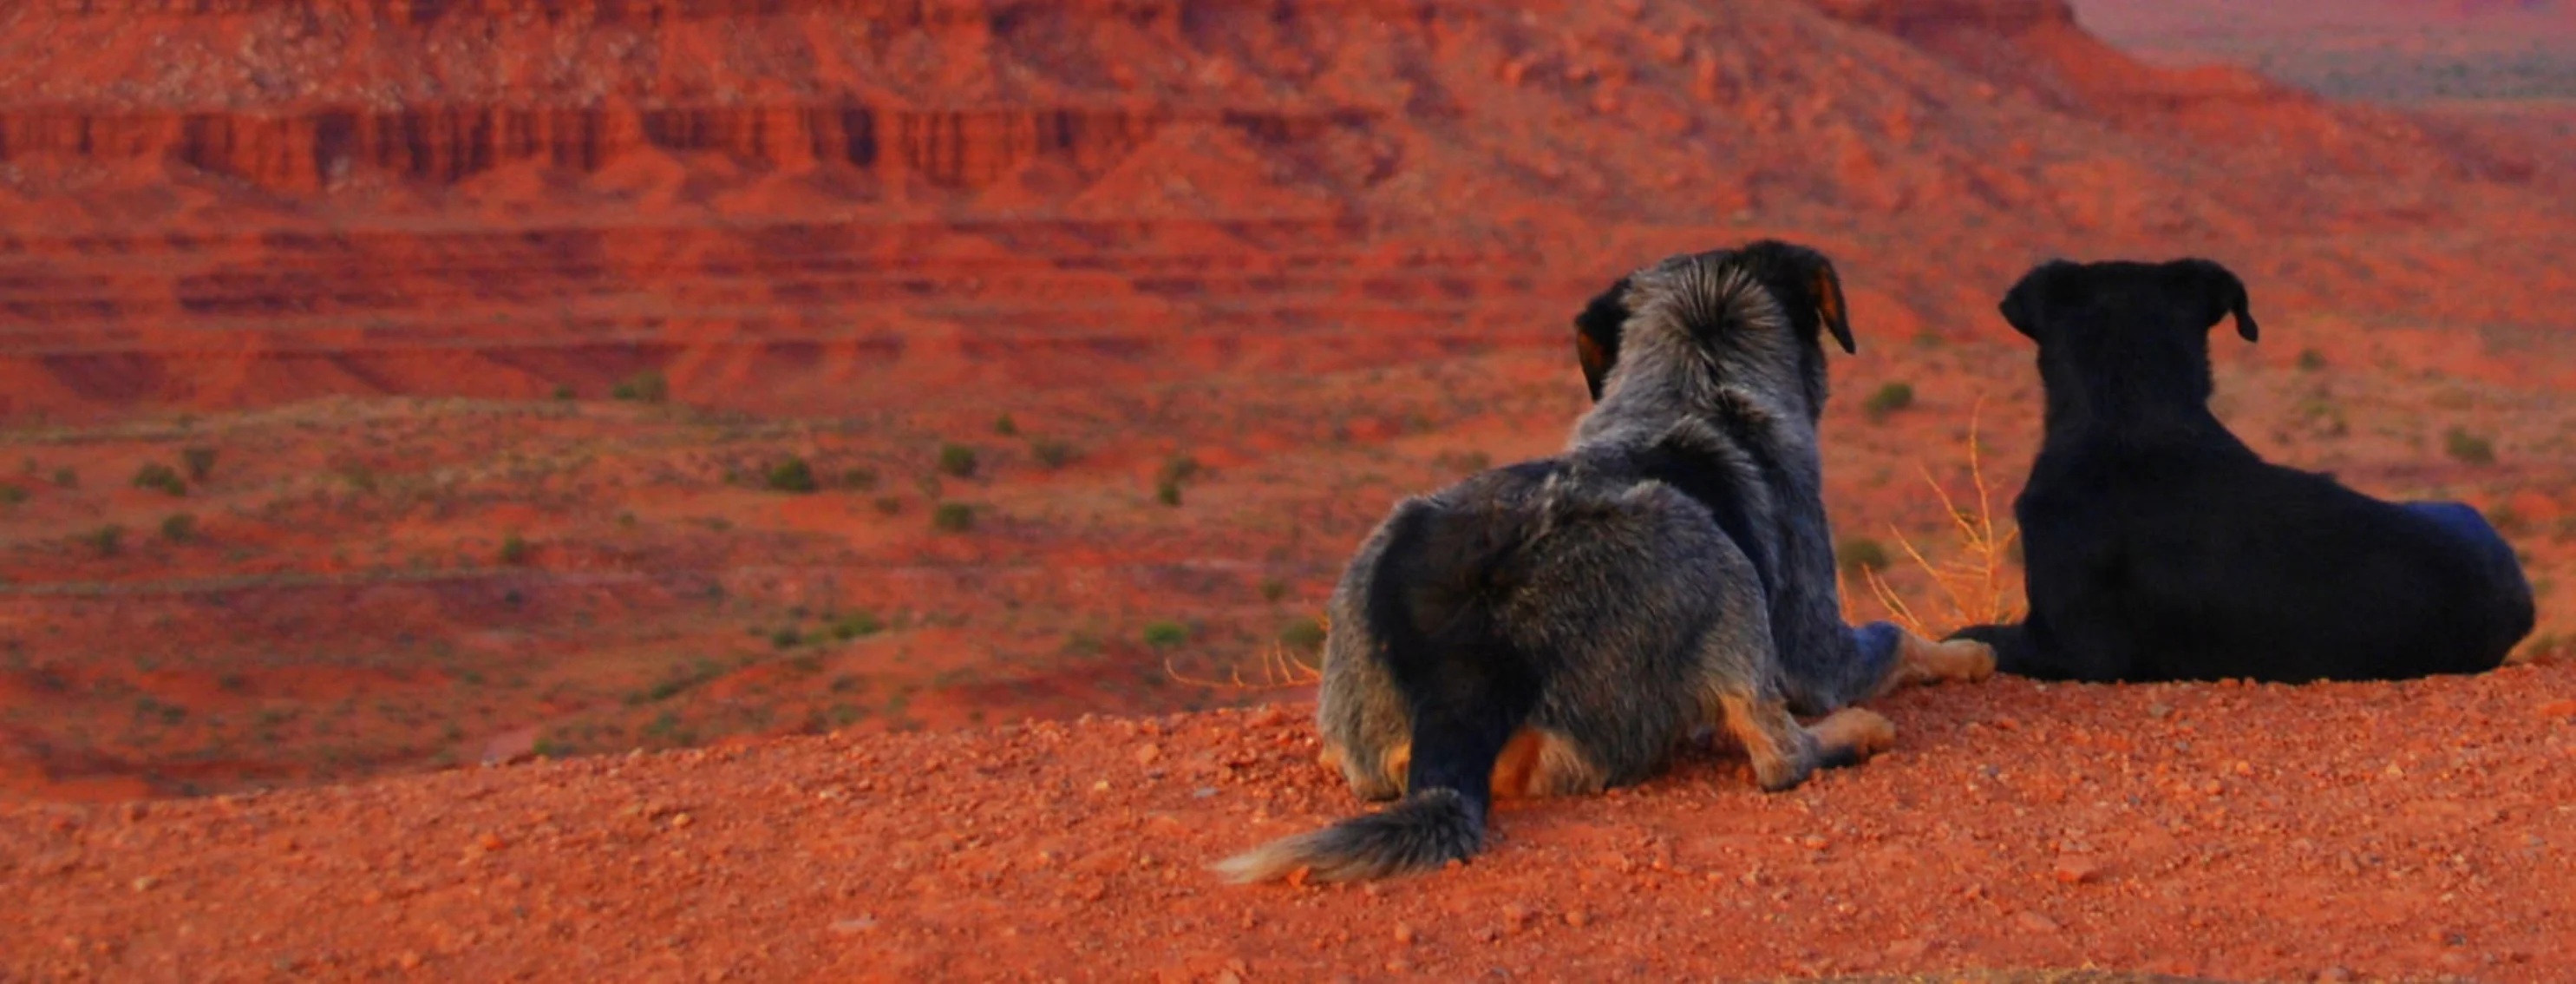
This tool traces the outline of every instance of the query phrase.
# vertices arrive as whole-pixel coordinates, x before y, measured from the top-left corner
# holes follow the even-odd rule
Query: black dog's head
[[[2161,263],[2118,261],[2087,263],[2053,260],[2031,269],[2006,295],[1998,307],[2012,328],[2038,343],[2043,380],[2053,393],[2071,387],[2105,388],[2205,403],[2211,394],[2208,348],[2209,329],[2231,315],[2239,335],[2250,343],[2260,336],[2245,286],[2236,274],[2211,259],[2187,258]]]
[[[1675,257],[1660,265],[1620,278],[1595,298],[1574,319],[1578,360],[1593,399],[1599,400],[1621,354],[1623,339],[1637,302],[1633,292],[1640,277],[1659,277],[1684,268],[1705,275],[1739,271],[1760,285],[1780,307],[1793,337],[1800,340],[1800,376],[1808,382],[1810,407],[1822,407],[1824,378],[1821,333],[1829,332],[1846,353],[1856,352],[1838,273],[1829,259],[1814,249],[1775,240],[1762,240],[1739,248]]]

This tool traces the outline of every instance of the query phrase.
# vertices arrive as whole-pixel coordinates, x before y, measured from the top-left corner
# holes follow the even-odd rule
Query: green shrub
[[[1843,541],[1836,549],[1837,564],[1847,575],[1858,576],[1864,573],[1883,570],[1891,564],[1891,557],[1884,545],[1874,539],[1864,538],[1851,538]]]
[[[79,484],[79,475],[74,469],[67,467],[62,467],[55,470],[51,476],[53,484],[61,488],[68,489],[77,488]]]
[[[973,476],[977,472],[978,463],[976,451],[971,447],[955,444],[948,444],[941,447],[938,460],[938,470],[946,475],[962,478]]]
[[[166,540],[173,542],[187,542],[196,538],[196,517],[188,513],[175,513],[165,518],[160,525],[161,536]]]
[[[972,506],[962,503],[941,503],[934,511],[933,520],[934,529],[948,533],[964,533],[970,531],[975,523],[975,513]]]
[[[1063,467],[1074,459],[1075,451],[1069,443],[1060,440],[1038,439],[1031,444],[1032,455],[1039,464],[1049,469],[1057,469]]]
[[[1187,627],[1178,623],[1169,621],[1158,621],[1145,626],[1142,631],[1142,638],[1145,644],[1156,649],[1165,649],[1183,644],[1188,640],[1190,633]]]
[[[873,635],[883,630],[882,622],[870,612],[854,612],[842,616],[835,620],[830,633],[837,639],[846,641]]]
[[[1295,651],[1312,652],[1319,650],[1326,641],[1327,631],[1319,620],[1312,618],[1303,618],[1290,623],[1281,630],[1279,637],[1282,644]]]
[[[1913,407],[1916,395],[1910,384],[1902,382],[1892,382],[1882,386],[1868,397],[1864,404],[1864,410],[1867,417],[1874,421],[1883,420],[1893,414]]]
[[[0,504],[16,505],[29,500],[30,494],[25,488],[14,485],[0,485]]]
[[[1284,598],[1289,590],[1289,585],[1283,580],[1276,578],[1267,578],[1260,584],[1260,593],[1265,601],[1276,603]]]
[[[1180,483],[1176,480],[1166,477],[1159,480],[1156,487],[1156,500],[1167,507],[1178,507],[1182,502],[1182,491]]]
[[[659,371],[647,371],[614,384],[611,391],[612,398],[621,401],[657,404],[665,402],[668,398],[669,392],[666,378]]]
[[[186,483],[177,470],[165,464],[151,463],[140,468],[132,481],[133,487],[161,491],[172,496],[185,496],[187,489]]]
[[[763,479],[767,488],[774,491],[796,494],[810,493],[816,490],[817,486],[810,464],[803,457],[791,456],[769,467]]]
[[[501,562],[507,565],[519,565],[527,559],[530,552],[530,546],[522,536],[516,533],[509,533],[503,538],[498,555]]]
[[[2481,466],[2493,464],[2496,459],[2494,448],[2490,440],[2454,426],[2445,434],[2445,451],[2452,458],[2466,464]]]
[[[183,449],[181,453],[182,463],[190,480],[201,484],[209,478],[218,456],[217,450],[209,447],[194,446]]]
[[[1011,415],[1005,411],[996,421],[994,425],[994,431],[998,436],[1009,437],[1016,436],[1020,431]]]
[[[110,524],[82,535],[80,539],[91,547],[101,556],[111,556],[121,552],[125,530],[121,525]]]

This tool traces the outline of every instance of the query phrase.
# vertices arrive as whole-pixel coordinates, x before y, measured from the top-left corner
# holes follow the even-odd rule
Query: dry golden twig
[[[1967,442],[1967,463],[1977,498],[1975,514],[1966,513],[1926,468],[1920,471],[1953,522],[1961,549],[1959,558],[1935,564],[1901,531],[1891,526],[1891,534],[1909,557],[1929,576],[1946,600],[1953,624],[1937,631],[1874,570],[1864,569],[1862,574],[1875,597],[1899,625],[1919,636],[1935,639],[1966,625],[2014,622],[2021,616],[2021,601],[2008,559],[2019,530],[1996,531],[1991,489],[1984,475],[1977,439],[1982,400],[1972,413]]]
[[[1275,642],[1261,654],[1258,669],[1251,680],[1245,679],[1242,665],[1229,666],[1225,680],[1192,676],[1177,668],[1168,655],[1163,663],[1166,674],[1176,681],[1186,685],[1218,690],[1270,690],[1311,685],[1321,682],[1320,666],[1308,663]]]

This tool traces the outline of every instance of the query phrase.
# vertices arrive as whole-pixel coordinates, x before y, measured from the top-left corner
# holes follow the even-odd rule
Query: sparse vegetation
[[[1882,421],[1894,414],[1911,408],[1915,402],[1915,393],[1912,386],[1905,382],[1890,382],[1877,389],[1864,401],[1864,413],[1872,421]]]
[[[121,552],[125,530],[121,525],[110,524],[81,535],[79,539],[101,556],[112,556]]]
[[[1278,633],[1281,644],[1296,652],[1311,653],[1321,650],[1327,636],[1327,630],[1320,620],[1313,618],[1303,618],[1291,622]]]
[[[1260,585],[1260,593],[1265,601],[1275,603],[1281,601],[1287,594],[1290,586],[1283,580],[1276,578],[1265,578]]]
[[[1836,558],[1839,569],[1847,576],[1858,576],[1884,570],[1891,564],[1891,557],[1884,544],[1877,540],[1865,537],[1845,538],[1836,548]]]
[[[880,473],[873,467],[856,467],[845,471],[842,476],[841,485],[845,488],[863,492],[875,489],[880,481]]]
[[[811,466],[802,456],[790,456],[771,465],[764,474],[764,486],[772,491],[793,494],[804,494],[814,492],[817,486]]]
[[[2299,352],[2296,359],[2296,367],[2302,371],[2312,372],[2324,369],[2328,364],[2326,357],[2318,350],[2310,348]]]
[[[971,477],[976,474],[978,466],[978,454],[972,447],[956,444],[945,444],[939,451],[937,469],[942,474],[959,478]]]
[[[974,528],[976,517],[973,507],[964,503],[949,502],[938,505],[933,514],[933,528],[941,532],[955,534],[967,533]]]
[[[1189,628],[1179,623],[1170,621],[1158,621],[1146,625],[1142,631],[1142,640],[1147,646],[1159,650],[1172,648],[1187,642],[1190,636]]]
[[[25,488],[15,485],[0,485],[0,505],[17,505],[29,500],[30,494]]]
[[[168,465],[156,462],[144,465],[132,480],[133,487],[160,491],[175,497],[185,496],[187,489],[186,481],[177,470]]]
[[[506,535],[503,539],[498,552],[498,556],[501,563],[514,566],[524,563],[530,554],[530,546],[520,534],[514,532]]]
[[[889,516],[900,514],[903,508],[903,503],[900,497],[892,496],[882,496],[874,499],[874,506],[878,512]]]
[[[1074,448],[1065,441],[1049,439],[1039,439],[1032,442],[1031,447],[1032,456],[1042,466],[1049,469],[1059,469],[1070,463],[1076,456]]]
[[[169,515],[160,524],[160,533],[163,539],[175,543],[189,542],[196,538],[197,524],[196,517],[192,514],[183,512]]]
[[[1006,412],[998,417],[994,425],[994,431],[998,436],[1007,437],[1013,437],[1019,435],[1019,429],[1011,415]]]
[[[551,395],[554,400],[561,401],[573,401],[576,397],[576,391],[569,385],[560,384],[553,388]]]
[[[666,378],[659,371],[646,371],[614,384],[611,391],[611,398],[621,401],[658,404],[668,401],[669,390]]]
[[[79,477],[77,472],[69,467],[60,467],[55,470],[51,477],[53,484],[60,488],[67,489],[77,488],[79,484]]]
[[[217,461],[218,453],[215,448],[200,446],[192,446],[183,449],[181,453],[182,465],[187,473],[189,480],[201,484],[209,478]]]
[[[1924,638],[1943,638],[1950,630],[1967,625],[2017,621],[2021,608],[2020,577],[2009,569],[2019,548],[2018,529],[1997,530],[1992,487],[1983,474],[1978,431],[1978,412],[1972,412],[1968,431],[1965,463],[1976,498],[1973,510],[1961,508],[1945,488],[1925,469],[1923,477],[1952,521],[1957,540],[1957,556],[1941,562],[1932,561],[1898,529],[1889,529],[1899,548],[1923,571],[1947,603],[1946,625],[1935,625],[1893,589],[1881,570],[1864,569],[1859,574],[1873,596],[1900,626]]]
[[[1168,460],[1158,475],[1156,483],[1156,500],[1167,507],[1178,507],[1182,502],[1182,484],[1197,476],[1201,470],[1200,464],[1194,457],[1184,454],[1175,456]]]
[[[841,616],[832,622],[831,633],[836,640],[847,641],[874,635],[882,631],[884,626],[876,616],[867,612],[853,612]]]
[[[2461,427],[2453,427],[2445,433],[2444,448],[2447,455],[2455,460],[2474,466],[2485,466],[2496,462],[2495,450],[2489,438],[2472,433]]]
[[[1167,507],[1178,507],[1182,502],[1182,492],[1180,484],[1177,480],[1166,477],[1158,480],[1155,493],[1156,501]]]

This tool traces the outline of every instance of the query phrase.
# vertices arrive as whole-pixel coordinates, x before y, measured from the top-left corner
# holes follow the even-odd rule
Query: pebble
[[[2098,879],[2101,873],[2101,866],[2092,859],[2080,856],[2061,857],[2056,863],[2053,874],[2057,882],[2071,885],[2089,883]]]
[[[2061,932],[2063,928],[2056,921],[2036,911],[2025,910],[2018,913],[2014,918],[2015,925],[2026,933],[2037,935],[2049,935]]]

